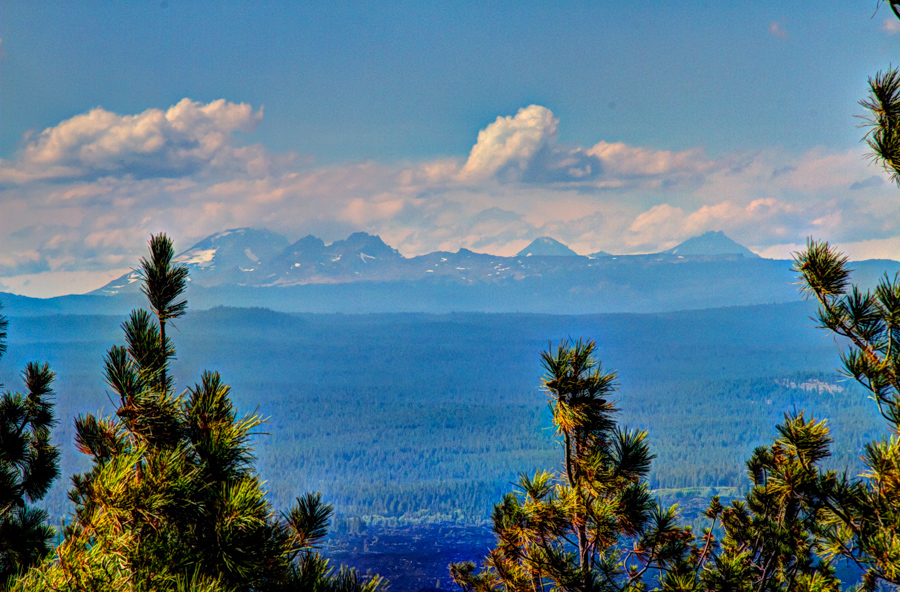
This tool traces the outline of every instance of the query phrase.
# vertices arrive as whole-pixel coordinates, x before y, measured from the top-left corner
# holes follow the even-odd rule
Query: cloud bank
[[[55,273],[102,273],[133,265],[150,233],[166,231],[185,249],[208,234],[239,226],[267,227],[295,239],[309,232],[333,241],[359,229],[378,234],[406,255],[464,248],[512,255],[537,236],[551,235],[581,252],[658,252],[706,230],[718,230],[768,256],[785,257],[809,235],[848,245],[865,245],[867,256],[891,256],[900,236],[896,189],[879,169],[866,160],[860,148],[834,153],[815,149],[799,155],[772,150],[708,157],[700,147],[666,151],[604,138],[587,147],[559,143],[559,120],[547,107],[531,105],[497,119],[480,131],[468,156],[417,162],[389,163],[370,161],[324,166],[270,152],[258,144],[241,144],[262,120],[263,110],[222,100],[205,104],[185,99],[168,108],[121,116],[98,107],[26,138],[21,152],[0,163],[0,277]]]
[[[0,183],[38,180],[91,178],[128,175],[136,178],[185,176],[211,170],[235,172],[243,170],[248,172],[255,166],[264,166],[265,152],[258,146],[237,149],[231,141],[235,132],[253,132],[262,117],[262,111],[253,111],[249,105],[229,103],[222,99],[205,105],[186,99],[166,110],[150,109],[139,114],[123,116],[98,108],[72,118],[29,139],[25,148],[14,163],[3,163],[0,167]]]

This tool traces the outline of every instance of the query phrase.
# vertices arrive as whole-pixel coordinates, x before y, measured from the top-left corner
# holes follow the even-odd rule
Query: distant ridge
[[[690,239],[667,251],[648,255],[611,255],[600,250],[584,258],[564,244],[550,237],[537,238],[515,256],[509,257],[478,253],[462,248],[457,252],[435,252],[407,258],[376,235],[358,232],[329,244],[311,234],[291,244],[284,236],[264,229],[238,228],[210,235],[177,256],[174,261],[188,265],[192,286],[205,289],[286,287],[308,285],[349,284],[359,282],[417,282],[487,286],[505,282],[540,282],[542,277],[556,277],[559,285],[580,286],[592,292],[618,274],[628,275],[649,261],[668,264],[686,261],[761,260],[759,256],[725,236],[722,232],[709,232]],[[130,272],[91,293],[97,295],[138,294],[138,273]],[[601,274],[603,279],[588,281],[594,274]]]
[[[759,256],[743,246],[729,238],[721,231],[708,231],[699,236],[690,238],[673,248],[660,253],[683,256],[706,256],[737,255],[749,258],[759,258]]]
[[[517,253],[516,257],[543,256],[577,256],[577,253],[564,244],[550,237],[539,237],[531,242],[528,246]]]
[[[663,253],[612,256],[602,251],[583,257],[551,237],[539,237],[515,256],[500,256],[460,249],[456,252],[439,251],[407,258],[376,235],[358,232],[329,244],[311,234],[291,244],[284,236],[263,229],[239,228],[213,234],[179,254],[175,260],[189,267],[192,306],[265,306],[281,310],[318,312],[461,311],[565,311],[569,313],[658,311],[784,301],[800,298],[791,283],[790,262],[763,259],[719,232],[707,232]],[[115,296],[115,302],[130,307],[139,297],[140,278],[132,271],[90,294],[94,296]],[[29,302],[27,308],[47,310],[71,304],[60,302]],[[99,302],[85,301],[84,307],[102,307]],[[885,265],[877,266],[879,276]]]
[[[397,250],[385,244],[380,237],[362,232],[354,233],[344,240],[338,240],[327,246],[320,238],[309,235],[292,244],[282,235],[264,229],[238,228],[210,235],[176,257],[175,262],[188,266],[191,284],[208,288],[223,286],[283,286],[312,283],[329,283],[355,281],[362,279],[398,279],[398,273],[394,268],[401,267],[406,260]],[[134,270],[91,293],[108,295],[137,292],[139,276]]]

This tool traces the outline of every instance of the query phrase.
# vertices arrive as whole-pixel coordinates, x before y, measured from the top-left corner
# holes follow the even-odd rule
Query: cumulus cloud
[[[709,157],[700,149],[664,150],[599,139],[589,147],[558,143],[558,120],[550,110],[535,104],[491,122],[478,135],[468,156],[411,163],[358,162],[317,167],[268,152],[260,145],[238,146],[233,134],[252,131],[262,116],[261,110],[225,101],[202,104],[186,99],[167,109],[153,109],[134,115],[119,115],[97,108],[28,138],[23,152],[0,166],[0,276],[6,285],[23,285],[9,277],[47,273],[90,273],[97,279],[108,271],[130,267],[143,252],[149,234],[168,231],[183,250],[209,234],[240,226],[266,227],[295,238],[311,233],[331,241],[360,230],[376,234],[408,256],[462,248],[511,256],[536,236],[553,236],[584,254],[594,252],[633,253],[661,251],[706,230],[719,230],[762,253],[778,253],[812,235],[859,247],[866,254],[889,246],[900,233],[900,204],[883,171],[866,161],[861,148],[837,152],[818,149],[795,155],[776,149]]]
[[[521,176],[528,167],[533,157],[540,151],[556,140],[558,120],[549,109],[536,105],[532,105],[519,110],[515,116],[500,116],[483,130],[479,132],[478,137],[460,174],[464,179],[479,181],[500,174]]]
[[[501,181],[550,182],[583,181],[596,177],[600,171],[600,163],[598,159],[578,148],[565,148],[557,144],[559,121],[549,109],[535,104],[519,110],[515,116],[499,117],[478,134],[477,141],[459,175],[460,179],[469,182],[478,182],[494,178]]]
[[[42,178],[91,178],[128,175],[137,178],[186,176],[210,169],[221,171],[240,171],[255,174],[265,173],[268,167],[266,151],[259,146],[237,147],[232,142],[234,132],[252,132],[262,118],[262,110],[254,111],[250,105],[231,103],[221,99],[204,105],[186,98],[166,110],[150,109],[136,115],[120,115],[98,107],[84,114],[73,117],[30,137],[22,151],[13,162],[0,163],[0,181],[19,183]]]
[[[679,185],[698,181],[698,177],[712,169],[717,164],[708,160],[699,148],[680,151],[658,150],[602,141],[587,149],[577,146],[567,146],[558,143],[558,120],[549,109],[535,104],[518,110],[516,116],[500,116],[480,132],[467,160],[457,175],[459,181],[467,183],[483,183],[488,181],[534,184],[565,184],[599,189],[641,185],[648,187]]]

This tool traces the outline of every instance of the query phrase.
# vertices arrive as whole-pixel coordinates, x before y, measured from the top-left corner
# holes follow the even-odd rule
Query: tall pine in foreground
[[[661,508],[653,499],[645,481],[652,459],[644,432],[619,427],[614,418],[617,410],[610,398],[616,390],[616,373],[606,372],[594,358],[595,342],[582,340],[572,343],[565,342],[541,355],[546,373],[543,380],[563,452],[563,470],[557,474],[539,471],[532,476],[522,475],[516,493],[510,493],[494,508],[493,521],[498,543],[485,559],[480,570],[471,562],[450,565],[452,578],[465,592],[572,590],[577,592],[643,590],[642,580],[648,571],[680,573],[686,569],[693,536],[689,530],[679,526],[676,508]]]
[[[890,431],[890,437],[865,445],[863,460],[867,468],[861,479],[837,491],[834,502],[838,509],[835,520],[837,526],[828,551],[851,558],[865,570],[865,580],[870,590],[881,580],[900,585],[900,278],[884,276],[873,290],[862,290],[850,283],[850,271],[847,258],[825,242],[810,241],[806,250],[796,256],[795,267],[800,273],[804,291],[819,302],[817,318],[820,326],[842,337],[846,347],[842,354],[844,372],[861,383],[869,392]]]
[[[55,423],[51,386],[55,376],[47,364],[28,363],[22,374],[27,393],[5,392],[0,399],[0,590],[5,589],[11,578],[41,561],[50,551],[54,531],[47,523],[47,512],[32,505],[44,497],[59,472],[59,449],[50,443],[50,430]],[[0,358],[5,353],[8,321],[0,315]]]
[[[714,498],[707,512],[714,522],[720,519],[725,535],[720,544],[708,533],[697,566],[699,581],[684,581],[679,590],[841,590],[832,565],[839,558],[855,565],[863,574],[857,590],[874,591],[883,583],[900,584],[900,278],[885,276],[873,290],[863,290],[850,283],[849,259],[826,242],[809,240],[806,249],[794,256],[794,270],[799,273],[801,291],[818,302],[817,325],[841,337],[843,372],[861,383],[869,392],[892,435],[866,445],[862,457],[867,470],[859,477],[819,469],[818,463],[829,455],[830,435],[825,422],[804,419],[803,413],[786,417],[772,446],[757,448],[747,466],[753,486],[744,502],[734,502],[726,509]],[[900,185],[900,72],[892,68],[869,79],[870,95],[861,103],[868,111],[866,140],[872,156]],[[891,1],[891,8],[899,19],[898,2]]]
[[[75,421],[77,447],[93,460],[90,471],[73,476],[69,496],[76,508],[54,559],[30,571],[16,583],[14,590],[103,591],[324,591],[371,592],[383,586],[379,577],[361,578],[352,570],[335,571],[315,549],[326,533],[331,510],[318,494],[306,494],[286,513],[276,514],[265,497],[263,485],[255,471],[250,439],[263,421],[256,413],[238,415],[232,404],[229,389],[217,372],[205,372],[194,386],[177,395],[168,365],[176,351],[164,328],[185,311],[186,268],[175,264],[172,241],[162,234],[150,239],[150,257],[142,260],[140,271],[152,312],[136,309],[122,325],[126,344],[110,348],[105,358],[105,378],[117,407],[113,416],[80,415]]]
[[[864,570],[863,588],[872,590],[882,581],[900,585],[900,277],[885,275],[873,290],[864,290],[852,284],[848,258],[826,242],[810,240],[805,250],[795,255],[794,268],[799,274],[802,292],[818,302],[817,320],[820,327],[840,336],[845,348],[842,355],[844,373],[858,381],[867,390],[889,428],[890,437],[866,444],[863,455],[866,470],[860,479],[838,482],[833,489],[820,492],[820,498],[829,504],[831,528],[824,553],[844,556]],[[900,70],[890,68],[869,79],[870,95],[860,104],[869,111],[865,125],[869,128],[864,138],[871,151],[869,156],[883,167],[893,181],[900,185]],[[900,3],[892,0],[887,3],[900,20]]]

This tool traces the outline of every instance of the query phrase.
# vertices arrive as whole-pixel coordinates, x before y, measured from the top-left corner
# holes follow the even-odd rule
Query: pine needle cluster
[[[12,590],[95,591],[194,591],[211,592],[320,590],[325,591],[374,592],[385,584],[379,577],[361,578],[355,571],[342,568],[336,572],[317,549],[326,533],[331,510],[318,493],[302,496],[288,512],[277,514],[267,500],[264,485],[256,473],[251,439],[264,420],[256,413],[238,414],[231,403],[230,390],[217,372],[204,372],[198,383],[177,395],[168,368],[176,350],[165,333],[166,322],[184,314],[187,269],[174,263],[172,242],[163,234],[150,240],[150,258],[140,261],[145,291],[152,311],[135,310],[122,325],[126,344],[110,348],[105,358],[105,378],[116,407],[113,415],[82,414],[75,421],[77,449],[91,457],[91,470],[74,476],[69,496],[76,508],[54,557],[16,581]]]
[[[47,512],[33,505],[45,496],[59,472],[59,448],[51,444],[51,428],[55,425],[52,383],[56,376],[46,363],[31,362],[27,364],[22,374],[27,393],[5,392],[0,399],[0,589],[5,589],[13,577],[38,563],[50,553],[54,531],[47,523]],[[5,353],[8,321],[0,315],[0,358]]]
[[[888,425],[891,436],[866,444],[863,456],[866,470],[861,479],[842,485],[836,490],[835,531],[829,552],[845,556],[865,570],[865,580],[871,588],[880,580],[900,584],[900,303],[900,278],[884,276],[873,290],[861,290],[849,282],[850,273],[847,258],[826,242],[809,241],[807,249],[795,257],[795,265],[808,296],[816,298],[819,305],[816,319],[821,327],[843,338],[845,348],[842,353],[843,371],[865,387]]]

